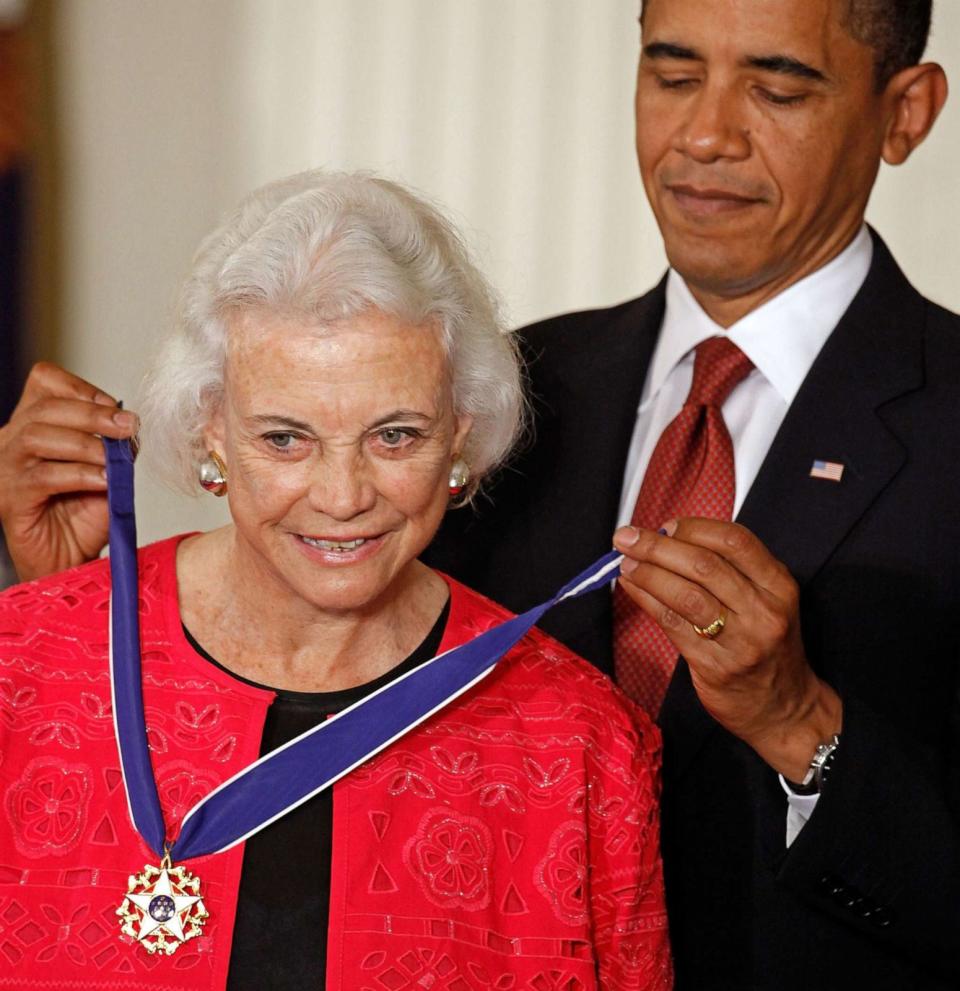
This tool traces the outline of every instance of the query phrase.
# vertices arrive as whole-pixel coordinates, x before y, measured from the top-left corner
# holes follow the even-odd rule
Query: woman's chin
[[[386,533],[370,540],[365,540],[360,546],[342,550],[316,546],[297,535],[290,535],[296,557],[292,561],[288,556],[285,563],[277,562],[281,574],[290,590],[312,606],[324,612],[343,613],[366,611],[372,602],[376,602],[398,577],[390,552],[390,534]]]

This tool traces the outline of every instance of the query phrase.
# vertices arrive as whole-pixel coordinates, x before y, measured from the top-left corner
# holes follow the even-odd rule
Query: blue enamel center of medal
[[[148,908],[148,913],[152,919],[158,922],[165,922],[172,918],[175,913],[175,904],[172,898],[166,895],[158,895],[150,901]]]

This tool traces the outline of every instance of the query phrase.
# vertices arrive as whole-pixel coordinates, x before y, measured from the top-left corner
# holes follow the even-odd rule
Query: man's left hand
[[[620,581],[627,594],[659,624],[689,665],[694,687],[703,706],[718,723],[750,745],[766,762],[790,781],[802,781],[817,745],[841,730],[842,704],[835,691],[815,675],[806,658],[801,635],[798,586],[786,567],[773,557],[757,537],[739,524],[690,517],[665,525],[667,534],[625,527],[617,531],[613,544],[625,555]],[[723,628],[711,639],[697,634],[693,624],[707,630],[720,617]]]

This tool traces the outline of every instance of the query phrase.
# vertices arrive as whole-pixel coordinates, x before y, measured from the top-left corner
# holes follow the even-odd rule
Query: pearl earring
[[[449,490],[451,498],[456,498],[461,494],[469,481],[470,477],[470,470],[468,464],[461,458],[457,458],[451,466],[449,477]]]

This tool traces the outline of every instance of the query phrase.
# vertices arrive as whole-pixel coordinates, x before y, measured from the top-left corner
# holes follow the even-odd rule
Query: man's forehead
[[[852,55],[858,60],[873,58],[869,49],[853,39],[846,28],[843,15],[848,0],[645,0],[642,41],[645,50],[652,44],[679,46],[693,51],[704,60],[729,60],[743,64],[784,57],[815,68],[825,76],[835,78],[848,75],[840,66]]]
[[[705,38],[741,45],[762,42],[799,45],[824,49],[843,27],[844,20],[841,14],[845,0],[645,0],[643,7],[643,28],[645,40],[651,32],[679,31]]]

